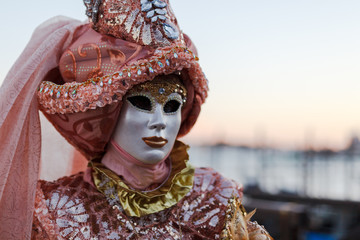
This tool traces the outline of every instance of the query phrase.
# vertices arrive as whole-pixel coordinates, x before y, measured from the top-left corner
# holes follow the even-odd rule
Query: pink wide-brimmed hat
[[[50,71],[41,84],[37,95],[41,109],[62,135],[89,159],[101,156],[115,126],[122,99],[129,89],[138,84],[147,81],[151,81],[157,75],[166,75],[174,73],[181,73],[181,77],[188,91],[187,101],[182,111],[182,122],[178,137],[185,135],[195,123],[200,111],[200,107],[207,95],[208,86],[207,81],[198,63],[197,51],[188,36],[182,33],[179,28],[175,17],[167,0],[141,1],[119,1],[115,0],[101,1],[85,1],[88,15],[92,22],[77,29],[73,42],[61,55],[58,67]]]

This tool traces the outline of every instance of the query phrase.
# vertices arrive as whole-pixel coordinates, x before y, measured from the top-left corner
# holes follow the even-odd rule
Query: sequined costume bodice
[[[88,239],[219,239],[225,220],[225,214],[229,199],[233,196],[242,197],[242,190],[234,181],[228,180],[212,169],[204,168],[199,168],[195,170],[193,189],[174,206],[159,212],[141,217],[127,217],[121,207],[106,197],[91,185],[83,180],[83,172],[69,177],[64,177],[54,182],[40,181],[36,196],[32,239],[75,239],[79,240]]]

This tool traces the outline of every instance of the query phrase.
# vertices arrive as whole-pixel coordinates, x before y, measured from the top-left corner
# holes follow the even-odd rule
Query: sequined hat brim
[[[195,93],[199,96],[200,104],[202,104],[207,96],[208,87],[206,79],[198,63],[198,59],[193,50],[189,48],[179,40],[170,46],[156,49],[145,57],[140,53],[138,54],[139,58],[134,57],[131,61],[123,65],[117,65],[119,70],[112,73],[87,79],[83,81],[77,81],[67,82],[63,84],[57,84],[47,79],[41,83],[37,94],[39,103],[42,110],[49,114],[53,114],[58,113],[62,114],[69,113],[84,112],[90,109],[95,109],[116,102],[121,101],[126,92],[135,85],[143,82],[152,80],[156,76],[162,74],[166,75],[179,71],[186,70],[189,78],[194,87]]]

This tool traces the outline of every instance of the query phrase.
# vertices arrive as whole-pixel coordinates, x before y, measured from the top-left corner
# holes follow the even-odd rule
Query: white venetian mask
[[[160,81],[153,80],[152,82],[141,85],[131,90],[124,98],[123,104],[116,129],[113,135],[113,140],[128,153],[137,159],[144,163],[151,164],[156,164],[165,158],[171,151],[177,136],[181,123],[181,109],[182,105],[185,100],[186,90],[178,84],[169,85],[168,83],[164,84]]]

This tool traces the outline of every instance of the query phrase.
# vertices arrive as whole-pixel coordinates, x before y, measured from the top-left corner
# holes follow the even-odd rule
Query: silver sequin
[[[179,37],[179,33],[175,28],[168,24],[164,23],[163,26],[164,31],[168,38],[173,39],[177,39]]]
[[[72,201],[68,201],[70,202],[66,203],[65,207],[68,208],[69,208],[75,205],[76,204]]]
[[[151,23],[152,21],[153,23],[157,21],[158,19],[158,15],[155,15],[157,16],[153,16],[151,19]]]
[[[155,12],[155,10],[150,10],[152,11],[147,12],[146,17],[148,18],[152,18],[154,16]]]
[[[153,0],[153,5],[158,8],[164,8],[168,5],[164,2],[159,0],[155,0],[154,2]]]
[[[145,24],[143,28],[142,40],[145,45],[149,45],[152,41],[151,34],[150,25],[146,24]]]
[[[117,240],[121,238],[120,237],[116,232],[112,232],[107,238],[108,239],[113,239]]]
[[[134,26],[132,32],[132,36],[135,41],[138,41],[140,36],[141,25],[137,26]]]
[[[52,194],[50,204],[50,209],[52,210],[56,209],[57,204],[59,200],[59,193],[55,192],[56,193]]]
[[[154,33],[154,37],[156,41],[160,43],[164,41],[164,39],[163,34],[159,31],[161,30],[156,29]]]
[[[162,20],[166,20],[168,18],[164,17],[166,16],[160,15],[157,17]]]
[[[62,208],[64,205],[68,200],[68,196],[64,195],[66,196],[62,196],[58,204],[58,208]]]
[[[70,214],[79,214],[85,212],[85,210],[82,204],[80,205],[79,205],[72,207],[68,209],[66,209],[66,212]]]
[[[194,226],[195,225],[203,224],[205,222],[211,217],[215,214],[220,212],[220,209],[218,208],[215,209],[207,213],[206,214],[203,218],[198,220],[194,222]]]
[[[90,229],[88,226],[85,226],[80,229],[82,230],[80,230],[83,235],[85,239],[89,239],[90,237],[90,232],[91,234]]]
[[[165,15],[167,13],[166,9],[155,9],[155,12],[160,15]]]
[[[64,237],[66,237],[69,233],[73,232],[74,229],[71,227],[69,228],[67,228],[60,232],[60,235]]]
[[[73,218],[75,221],[83,223],[88,221],[89,215],[87,214],[83,214],[81,215],[74,215]]]
[[[215,226],[219,223],[219,219],[217,215],[213,217],[212,217],[209,223],[210,226],[215,227],[217,227]]]
[[[150,2],[143,2],[145,3],[141,4],[141,11],[146,12],[147,12],[152,9],[152,3]]]
[[[207,175],[205,176],[204,177],[203,182],[201,187],[201,191],[206,191],[210,184],[212,179],[212,176]]]
[[[135,10],[131,12],[130,16],[128,18],[125,22],[125,31],[126,29],[127,33],[130,33],[130,31],[132,27],[134,21],[137,16],[137,15],[139,12],[138,8],[137,10],[136,8]]]

